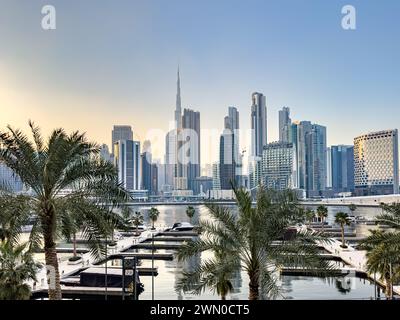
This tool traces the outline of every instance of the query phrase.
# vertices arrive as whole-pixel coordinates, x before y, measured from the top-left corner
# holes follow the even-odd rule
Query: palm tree
[[[133,216],[132,218],[132,222],[133,224],[136,228],[136,236],[140,235],[139,234],[138,227],[143,224],[144,220],[143,216],[140,212],[136,211]]]
[[[285,238],[276,245],[277,241],[282,238],[288,228],[296,221],[303,219],[295,194],[289,190],[280,192],[264,189],[261,184],[257,193],[257,204],[253,208],[251,195],[248,191],[241,189],[234,189],[239,214],[232,214],[229,208],[210,203],[206,205],[210,214],[210,219],[201,219],[199,223],[204,235],[184,244],[178,252],[178,259],[181,261],[205,251],[210,251],[214,253],[223,253],[223,263],[218,258],[203,260],[198,270],[200,274],[196,278],[206,280],[208,275],[213,271],[218,274],[231,274],[231,270],[224,269],[231,267],[237,271],[241,269],[245,270],[249,277],[249,300],[258,300],[260,295],[259,289],[262,289],[261,293],[273,297],[279,294],[279,288],[276,274],[282,266],[311,268],[323,272],[331,269],[330,263],[319,258],[316,241],[327,241],[327,239],[311,231],[298,231],[293,239],[287,240]],[[214,284],[217,278],[212,276]],[[201,287],[201,281],[197,284]]]
[[[342,212],[338,212],[335,216],[335,223],[339,224],[341,227],[341,232],[342,244],[341,246],[342,248],[346,248],[347,247],[345,243],[344,232],[344,228],[345,224],[347,226],[351,224],[351,221],[347,213]]]
[[[121,226],[119,226],[120,229],[126,232],[128,232],[131,230],[132,220],[132,210],[129,206],[125,206],[122,208],[121,215]]]
[[[40,264],[35,262],[32,257],[32,253],[27,250],[27,243],[13,246],[12,242],[7,240],[0,243],[0,300],[26,300],[30,298],[31,292],[29,285],[26,282],[30,280],[36,281],[36,274],[40,268]]]
[[[190,219],[190,223],[192,223],[192,219],[194,216],[196,212],[195,208],[192,206],[188,206],[186,210],[186,214],[189,218]]]
[[[31,246],[38,247],[44,244],[45,260],[48,271],[47,275],[49,283],[55,283],[55,286],[49,286],[48,295],[51,300],[62,298],[61,291],[59,270],[56,247],[56,240],[61,235],[65,225],[65,221],[69,221],[67,208],[73,203],[83,215],[82,234],[88,239],[91,244],[92,253],[97,255],[104,250],[101,240],[106,231],[104,216],[112,213],[111,208],[128,199],[129,195],[117,181],[117,170],[112,164],[99,157],[100,146],[88,141],[83,133],[75,132],[69,135],[62,129],[55,129],[45,143],[41,135],[40,129],[31,122],[29,122],[33,137],[33,142],[19,130],[15,130],[9,126],[6,132],[0,131],[0,144],[4,145],[0,152],[0,160],[18,176],[30,191],[21,201],[31,209],[37,216],[29,240]]]
[[[395,203],[389,204],[381,203],[380,206],[384,212],[375,219],[379,222],[382,222],[392,227],[392,228],[400,230],[400,203]]]
[[[371,235],[369,236],[360,243],[360,248],[367,250],[367,271],[370,273],[378,273],[381,279],[385,281],[386,286],[385,291],[386,298],[391,298],[393,294],[392,289],[393,283],[400,280],[400,233],[396,232],[384,232],[380,230],[371,230]]]
[[[149,212],[149,217],[152,222],[152,230],[156,229],[155,228],[154,226],[155,220],[156,222],[160,213],[158,209],[154,207],[152,207]]]
[[[315,212],[313,210],[309,209],[308,208],[305,212],[305,216],[307,221],[308,221],[308,227],[311,228],[311,224],[313,220],[315,217]]]
[[[232,282],[233,275],[240,267],[240,265],[236,265],[229,263],[228,257],[222,252],[214,252],[214,257],[210,261],[206,261],[192,272],[183,272],[183,277],[178,281],[177,289],[186,292],[190,292],[193,294],[201,294],[206,288],[210,288],[220,296],[222,300],[226,300],[227,295],[234,290]]]
[[[323,205],[319,205],[317,209],[317,215],[321,220],[322,233],[323,231],[324,233],[324,224],[325,220],[328,216],[328,208],[325,206]]]

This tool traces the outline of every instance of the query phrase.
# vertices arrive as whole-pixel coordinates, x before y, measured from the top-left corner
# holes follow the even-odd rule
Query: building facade
[[[262,157],[263,148],[267,143],[267,118],[266,97],[261,93],[256,92],[252,94],[251,118],[252,140],[251,152],[251,156],[256,157]]]
[[[373,195],[397,194],[399,189],[398,162],[398,129],[388,130],[370,133],[354,138],[354,174],[355,192],[357,196]]]
[[[264,147],[262,159],[262,179],[266,188],[271,189],[278,190],[293,189],[293,146],[291,143],[283,142],[274,142],[276,143],[271,143]]]
[[[330,167],[331,185],[332,189],[335,193],[346,192],[354,192],[354,147],[351,145],[334,145],[330,147]]]
[[[183,136],[182,140],[185,141],[185,145],[183,146],[185,155],[187,159],[187,163],[183,164],[187,179],[187,188],[194,191],[194,182],[196,178],[200,176],[201,167],[200,158],[200,142],[201,144],[200,135],[200,113],[190,109],[184,109],[182,120]]]
[[[291,121],[290,116],[290,109],[287,107],[283,107],[279,112],[279,141],[284,142],[289,142],[289,137]]]
[[[127,190],[140,190],[141,184],[141,173],[140,142],[131,140],[118,140],[114,145],[114,163],[118,170],[118,178],[119,180]]]

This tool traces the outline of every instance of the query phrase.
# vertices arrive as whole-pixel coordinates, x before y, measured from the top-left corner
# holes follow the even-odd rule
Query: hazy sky
[[[52,128],[61,126],[69,130],[79,129],[87,132],[90,138],[100,143],[110,144],[112,124],[129,124],[133,126],[136,138],[143,140],[149,128],[167,130],[175,108],[176,70],[179,62],[181,73],[183,107],[189,106],[201,112],[201,127],[220,131],[229,105],[237,106],[240,113],[240,124],[243,129],[250,128],[250,97],[252,92],[259,91],[267,96],[269,141],[277,140],[278,110],[284,106],[290,106],[293,120],[308,120],[328,126],[328,144],[351,144],[354,136],[370,131],[398,127],[400,116],[400,40],[400,0],[349,0],[343,1],[327,0],[125,0],[102,1],[98,0],[0,0],[0,127],[4,128],[7,124],[20,128],[26,128],[28,119],[36,121],[47,133]],[[46,4],[53,4],[57,11],[57,30],[45,31],[41,28],[41,7]],[[344,31],[341,26],[341,7],[347,4],[354,5],[357,11],[357,30]],[[204,162],[216,157],[217,146],[204,143],[202,151]],[[163,149],[159,147],[155,152],[157,157],[161,157]]]

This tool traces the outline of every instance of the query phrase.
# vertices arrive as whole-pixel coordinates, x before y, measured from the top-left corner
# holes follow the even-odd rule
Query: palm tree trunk
[[[76,233],[73,233],[73,257],[76,257],[77,255],[77,248],[76,237]]]
[[[152,220],[152,228],[154,231],[154,220]]]
[[[385,279],[385,285],[386,283],[385,291],[386,299],[391,299],[392,293],[392,281],[390,277],[391,276],[386,276]]]
[[[249,300],[258,300],[259,298],[259,277],[257,272],[250,272],[249,275],[250,280],[249,285]]]
[[[225,294],[221,294],[221,300],[224,300],[222,301],[226,300],[226,295]]]
[[[345,246],[344,231],[344,227],[342,223],[341,226],[341,230],[342,244],[343,249]]]
[[[324,233],[324,219],[325,218],[321,217],[321,221],[322,233]]]
[[[48,290],[48,294],[49,300],[62,300],[62,295],[60,281],[60,277],[57,254],[56,248],[56,244],[54,240],[54,236],[56,227],[56,221],[55,217],[54,208],[50,207],[43,210],[42,224],[43,230],[44,244],[45,260],[47,272]]]

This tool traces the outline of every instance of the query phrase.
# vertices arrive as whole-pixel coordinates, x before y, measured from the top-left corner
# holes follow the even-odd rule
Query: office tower
[[[326,150],[327,158],[327,164],[326,169],[327,167],[327,181],[326,188],[331,189],[332,189],[332,155],[331,148],[329,147],[327,147],[327,152]]]
[[[159,169],[159,165],[156,163],[152,163],[151,166],[151,189],[150,187],[151,193],[152,195],[156,195],[158,194],[159,186],[158,177],[159,177],[158,173]]]
[[[254,159],[253,157],[249,163],[249,187],[251,191],[255,191],[259,185],[262,181],[262,157],[255,157]]]
[[[112,137],[111,148],[114,148],[114,145],[117,141],[122,140],[133,140],[133,134],[132,127],[128,125],[114,125],[113,128],[112,133]]]
[[[317,124],[313,124],[309,121],[302,121],[293,123],[290,130],[289,137],[290,142],[293,143],[294,149],[294,171],[298,171],[294,175],[294,182],[293,184],[295,188],[302,189],[307,192],[307,197],[317,197],[322,195],[322,193],[326,188],[327,171],[326,140],[326,127]]]
[[[271,189],[278,190],[293,189],[293,181],[292,177],[293,173],[293,146],[291,143],[283,142],[275,142],[271,143],[264,147],[262,159],[262,179],[264,183],[266,188]]]
[[[354,192],[354,147],[350,145],[337,145],[335,146],[331,146],[330,150],[332,186],[332,190],[335,192]]]
[[[309,143],[308,150],[307,176],[308,180],[307,193],[308,191],[309,196],[321,196],[323,191],[325,191],[326,187],[326,176],[327,178],[326,169],[326,150],[327,146],[326,127],[317,124],[313,124],[311,134],[310,132],[308,143]]]
[[[176,130],[172,130],[167,133],[166,138],[166,143],[165,141],[166,149],[164,162],[165,164],[165,175],[164,173],[165,179],[165,186],[169,188],[173,188],[174,184],[174,180],[177,162],[177,158],[176,141],[177,137],[176,134]]]
[[[256,157],[261,157],[262,155],[263,148],[267,143],[267,117],[266,100],[265,96],[261,93],[256,92],[252,94],[251,119],[252,139],[251,156]]]
[[[139,190],[141,185],[140,177],[140,142],[131,140],[118,140],[114,145],[114,163],[118,169],[118,178],[119,180],[127,190]]]
[[[233,134],[234,156],[233,158],[235,162],[235,179],[237,184],[241,186],[242,166],[242,161],[240,149],[239,136],[239,128],[240,130],[239,121],[239,113],[236,107],[230,106],[228,109],[228,115],[224,119],[224,128],[231,130]]]
[[[102,144],[100,148],[100,158],[101,158],[106,161],[111,162],[113,161],[110,153],[109,150],[108,146],[106,144]]]
[[[146,140],[143,144],[143,151],[141,155],[141,189],[146,190],[151,194],[152,192],[152,160],[151,145],[150,141]]]
[[[182,140],[185,141],[184,149],[184,153],[188,159],[188,163],[183,165],[184,169],[186,173],[188,188],[194,191],[194,180],[200,176],[200,112],[197,112],[190,109],[184,109],[182,120],[183,135]]]
[[[234,157],[234,135],[230,129],[224,129],[224,130],[220,137],[220,151],[219,155],[220,157],[219,166],[220,182],[221,190],[227,190],[232,189],[232,184],[236,184],[236,173],[235,175],[236,163]]]
[[[290,115],[290,109],[287,107],[283,107],[279,112],[279,141],[284,142],[289,142],[289,134],[291,122]]]
[[[394,130],[387,130],[365,134],[354,139],[354,171],[355,193],[360,196],[368,195],[398,194],[399,179],[398,172],[398,132],[395,128]]]
[[[299,165],[298,158],[298,126],[299,122],[293,122],[289,127],[289,143],[292,143],[293,149],[293,179],[292,184],[293,182],[293,188],[297,189],[301,188],[299,186],[299,170],[298,163]]]
[[[297,164],[298,174],[297,172],[298,180],[298,189],[308,190],[307,169],[308,168],[307,164],[310,159],[310,143],[308,138],[312,130],[312,126],[311,122],[307,121],[301,121],[296,124],[297,132]]]
[[[219,163],[217,162],[215,163],[213,163],[212,170],[213,191],[214,190],[221,190],[221,183],[220,178]]]
[[[0,190],[6,190],[10,192],[21,192],[23,189],[23,184],[19,176],[14,173],[11,169],[4,164],[4,163],[0,162]]]

